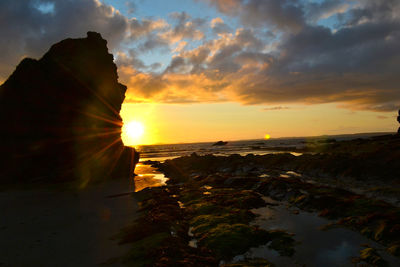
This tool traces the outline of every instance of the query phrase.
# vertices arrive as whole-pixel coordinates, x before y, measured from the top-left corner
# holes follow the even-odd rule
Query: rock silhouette
[[[14,72],[0,88],[0,119],[2,128],[0,141],[4,158],[1,162],[0,181],[4,182],[17,181],[34,181],[38,180],[55,181],[78,178],[85,182],[124,174],[128,175],[130,149],[124,147],[120,137],[122,122],[119,112],[125,96],[126,86],[118,83],[117,68],[113,61],[113,56],[108,53],[107,42],[97,32],[88,32],[86,38],[76,39],[67,39],[53,45],[47,53],[39,60],[28,58],[23,59]]]
[[[400,124],[400,109],[398,112],[397,120]],[[397,133],[400,135],[400,128],[399,126]]]
[[[223,146],[227,144],[228,142],[223,141],[219,141],[215,143],[214,142],[213,146]]]

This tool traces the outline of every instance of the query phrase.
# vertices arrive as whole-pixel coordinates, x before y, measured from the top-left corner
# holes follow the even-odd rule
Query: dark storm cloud
[[[144,37],[144,41],[143,42],[139,44],[138,48],[140,52],[146,52],[151,51],[157,49],[163,49],[166,51],[168,51],[169,45],[170,44],[168,41],[156,34],[149,34]]]
[[[208,69],[216,69],[230,77],[232,82],[237,78],[237,83],[229,88],[242,103],[249,104],[296,102],[307,103],[318,103],[341,102],[343,107],[357,109],[368,109],[378,111],[387,111],[395,109],[400,105],[400,90],[398,86],[400,82],[400,15],[400,2],[388,0],[372,1],[324,1],[317,4],[303,1],[278,1],[270,0],[262,1],[250,0],[244,1],[207,0],[225,14],[240,17],[245,25],[256,27],[264,26],[281,31],[281,37],[274,48],[265,52],[262,45],[258,44],[258,49],[254,49],[253,56],[249,57],[250,53],[241,53],[231,41],[229,45],[220,47],[221,51],[217,52],[208,63]],[[315,24],[318,19],[336,15],[341,19],[336,30]],[[252,62],[256,64],[256,59],[260,67],[251,68],[252,73],[244,72],[243,62]],[[235,12],[227,7],[235,6]],[[264,45],[269,45],[269,41],[263,41]],[[224,67],[230,64],[230,69]]]
[[[400,12],[400,2],[397,0],[362,0],[355,8],[351,9],[349,13],[350,19],[344,19],[344,25],[350,26],[355,25],[366,22],[366,21],[379,23],[379,21],[394,20],[398,20]]]
[[[350,4],[343,0],[325,0],[327,1],[319,2],[309,2],[305,4],[306,18],[308,20],[312,22],[315,22],[320,19],[327,18],[336,13],[338,14],[342,14],[343,13],[348,9]]]
[[[116,56],[116,64],[119,66],[129,67],[133,67],[136,69],[144,69],[148,68],[143,61],[138,58],[137,53],[135,49],[129,49],[126,53],[122,52],[118,52]]]
[[[257,0],[205,0],[222,12],[226,14],[240,17],[242,22],[245,26],[260,27],[264,27],[267,25],[270,27],[276,28],[280,30],[298,31],[304,24],[304,13],[300,1],[292,0],[262,0],[264,1]]]
[[[187,63],[186,65],[186,61],[183,57],[177,56],[178,57],[174,57],[171,62],[167,68],[165,72],[175,72],[184,73],[186,69]]]

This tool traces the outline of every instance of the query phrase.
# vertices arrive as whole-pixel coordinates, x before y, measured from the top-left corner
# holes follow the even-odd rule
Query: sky
[[[139,121],[144,125],[144,135],[136,144],[172,143],[263,138],[267,133],[273,137],[306,136],[368,132],[393,132],[397,130],[396,115],[400,105],[400,0],[151,0],[1,0],[0,5],[0,82],[4,82],[24,57],[40,58],[52,44],[66,38],[84,38],[87,31],[98,31],[108,42],[108,47],[118,68],[119,81],[128,87],[121,113],[124,123]]]

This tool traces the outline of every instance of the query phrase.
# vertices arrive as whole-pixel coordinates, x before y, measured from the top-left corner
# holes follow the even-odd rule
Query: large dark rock
[[[52,181],[79,178],[86,182],[106,178],[112,178],[123,175],[127,176],[129,171],[129,163],[130,149],[124,147],[120,137],[122,122],[119,112],[125,96],[126,87],[118,82],[117,69],[112,55],[108,53],[107,42],[98,33],[88,32],[87,37],[80,39],[66,39],[52,46],[48,52],[39,60],[26,58],[19,64],[14,72],[0,88],[0,120],[2,127],[0,138],[2,158],[0,165],[0,182],[41,180]]]

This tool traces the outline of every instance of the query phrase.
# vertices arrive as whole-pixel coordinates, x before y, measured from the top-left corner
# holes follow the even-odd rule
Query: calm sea
[[[141,153],[141,161],[149,160],[164,161],[164,160],[189,155],[195,152],[200,155],[210,154],[227,156],[228,155],[235,154],[246,155],[251,153],[256,155],[260,155],[272,153],[291,153],[294,155],[302,155],[290,150],[290,148],[301,148],[312,142],[330,142],[334,139],[337,141],[348,140],[360,138],[367,138],[379,135],[388,134],[386,133],[361,133],[363,134],[338,135],[311,137],[281,138],[265,140],[261,139],[257,140],[228,141],[227,145],[219,146],[213,146],[214,142],[191,143],[179,144],[168,144],[141,146],[137,148]],[[282,151],[278,149],[282,147]]]

